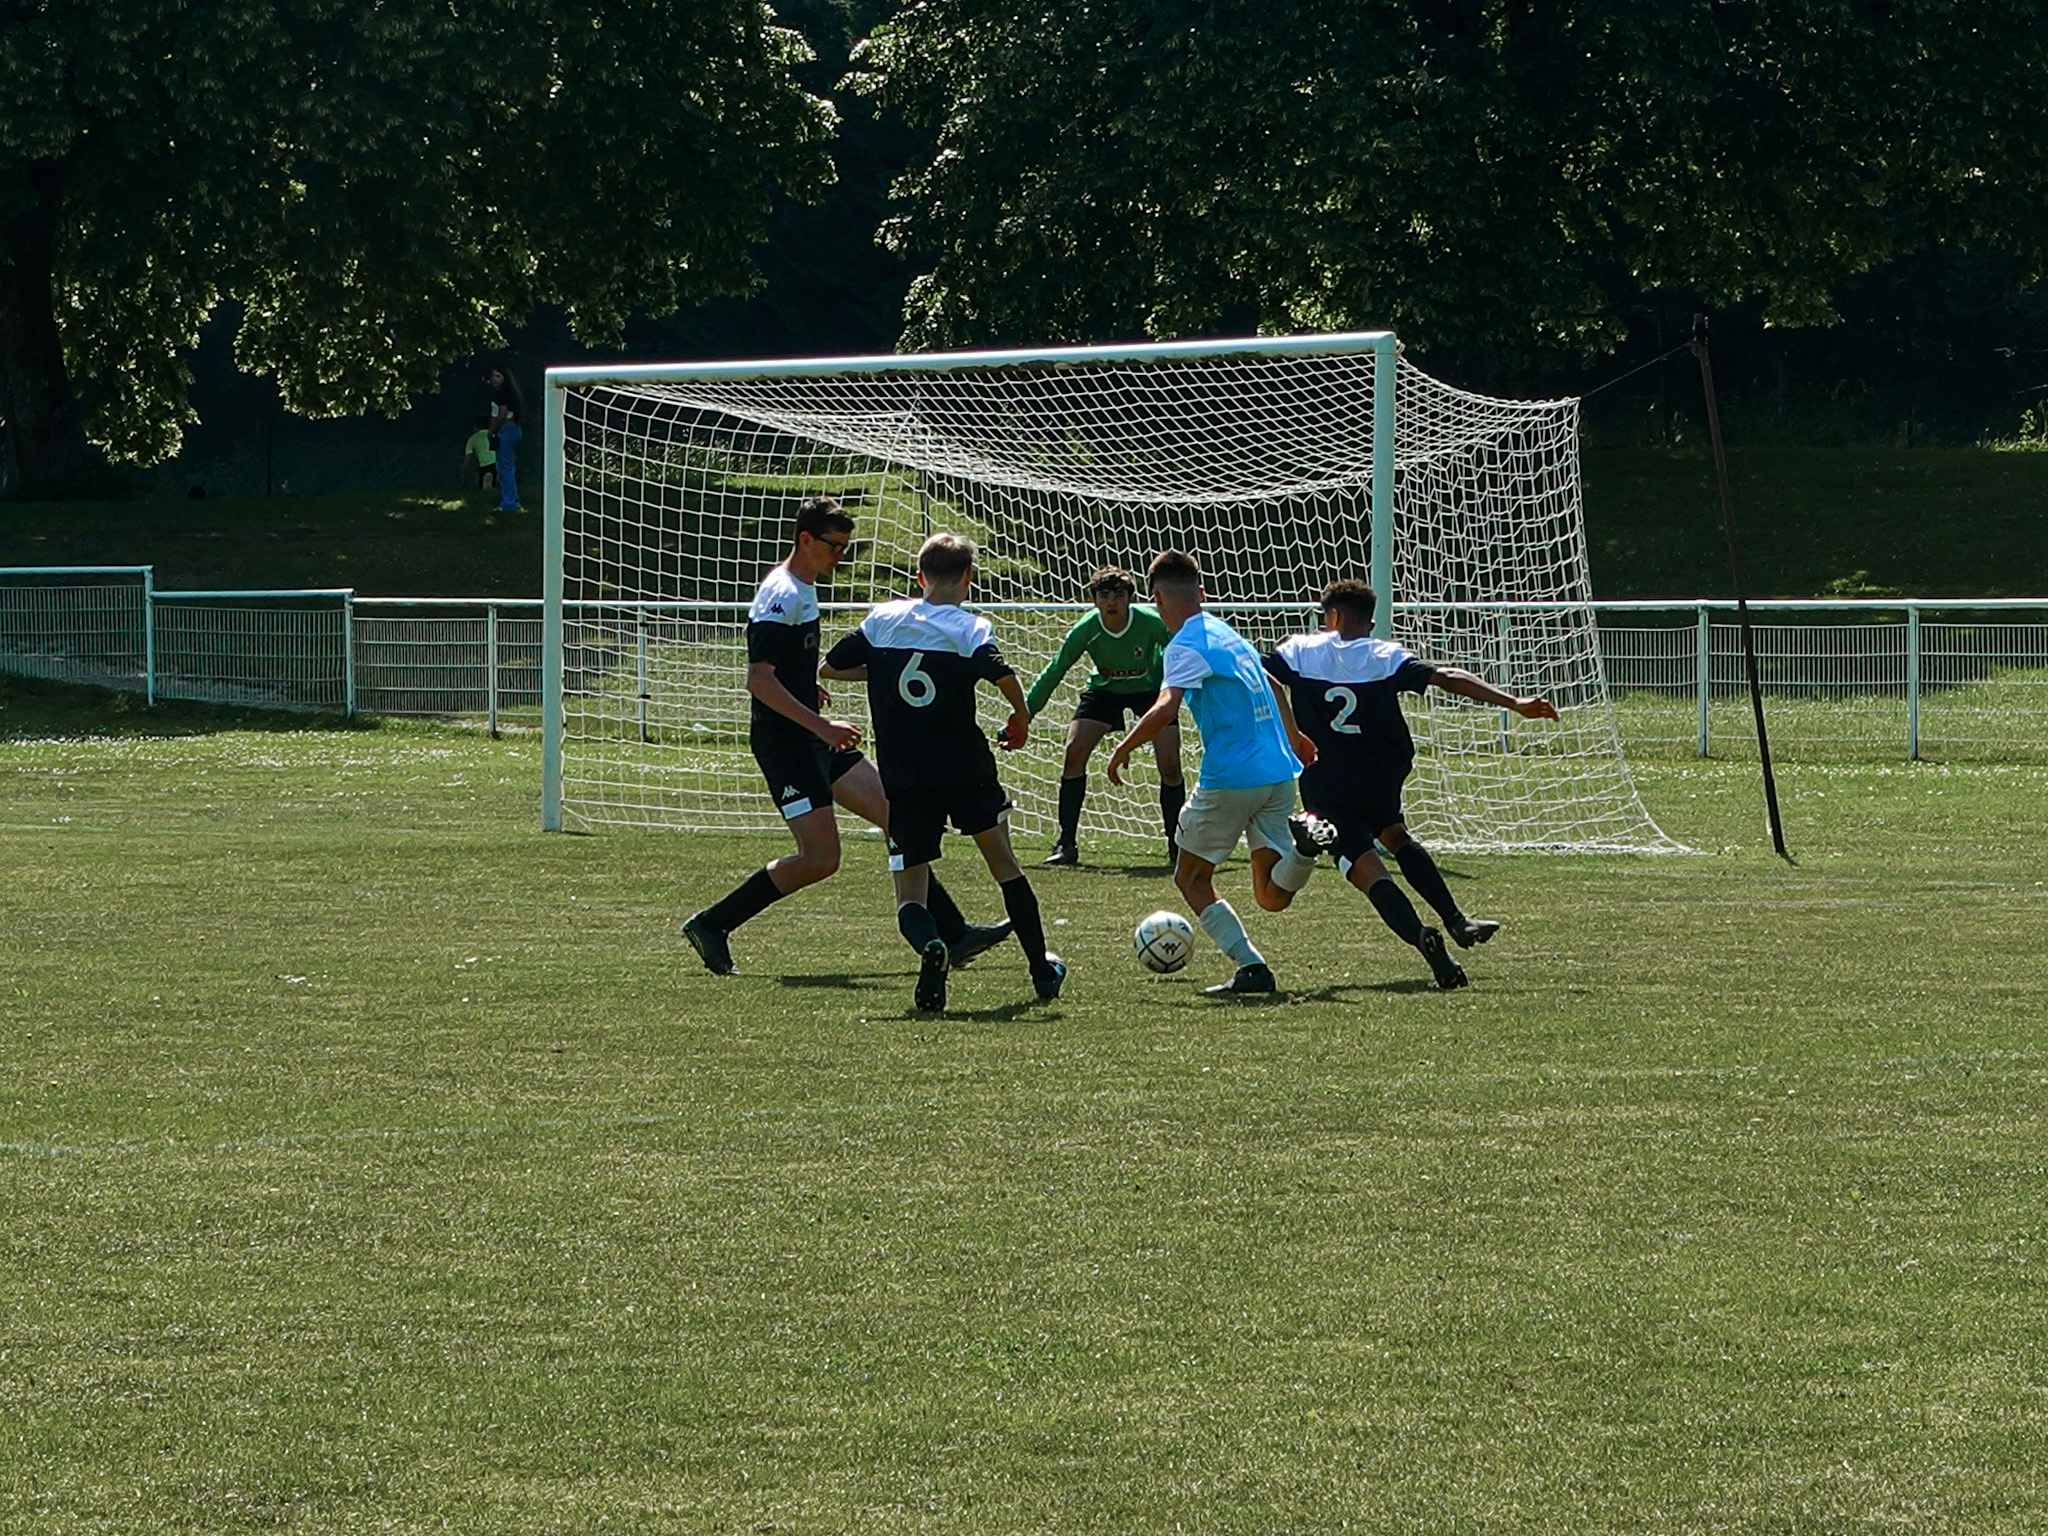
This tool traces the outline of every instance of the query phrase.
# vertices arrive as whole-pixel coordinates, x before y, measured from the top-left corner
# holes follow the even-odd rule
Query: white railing
[[[542,620],[540,599],[366,598],[347,590],[166,592],[155,589],[149,567],[0,568],[0,671],[171,698],[264,707],[474,720],[493,730],[538,724],[542,695]],[[1774,600],[1749,603],[1774,751],[2048,757],[2048,598],[1991,600]],[[1630,751],[1711,755],[1754,750],[1753,727],[1734,604],[1726,600],[1595,602],[1605,679]],[[693,618],[692,631],[736,656],[744,611],[729,604],[569,604],[570,609],[633,609],[655,625]],[[644,652],[613,649],[579,661],[580,669],[645,668]],[[1289,628],[1314,623],[1313,604],[1257,604]],[[1447,658],[1491,675],[1500,658]],[[645,731],[646,681],[633,681]]]

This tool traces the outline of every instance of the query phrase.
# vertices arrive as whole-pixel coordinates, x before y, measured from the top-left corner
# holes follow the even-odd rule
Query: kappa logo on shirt
[[[777,601],[770,604],[768,609],[769,613],[780,614],[786,611],[784,606],[781,602]]]

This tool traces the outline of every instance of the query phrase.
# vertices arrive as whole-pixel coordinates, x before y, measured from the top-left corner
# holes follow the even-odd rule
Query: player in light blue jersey
[[[1296,728],[1287,697],[1272,687],[1259,656],[1230,626],[1204,611],[1199,564],[1184,552],[1168,551],[1155,558],[1147,572],[1151,595],[1172,637],[1163,657],[1163,684],[1157,700],[1112,752],[1106,771],[1114,784],[1133,751],[1175,721],[1185,700],[1201,736],[1203,753],[1199,779],[1179,818],[1175,882],[1205,931],[1239,966],[1230,982],[1204,989],[1211,995],[1273,993],[1276,978],[1229,903],[1216,896],[1213,872],[1243,838],[1249,848],[1255,898],[1266,910],[1281,910],[1306,883],[1316,863],[1296,850],[1287,820],[1295,807],[1296,780],[1315,748]]]

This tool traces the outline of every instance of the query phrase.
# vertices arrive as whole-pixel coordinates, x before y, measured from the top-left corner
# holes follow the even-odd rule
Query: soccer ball
[[[1146,917],[1136,928],[1133,941],[1137,957],[1146,968],[1156,973],[1169,974],[1184,969],[1192,951],[1194,932],[1187,919],[1172,911],[1159,910]]]

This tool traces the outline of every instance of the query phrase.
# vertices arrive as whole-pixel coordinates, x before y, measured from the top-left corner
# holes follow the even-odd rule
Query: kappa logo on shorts
[[[792,798],[797,796],[798,792],[795,787],[786,785],[782,792],[783,796]]]

